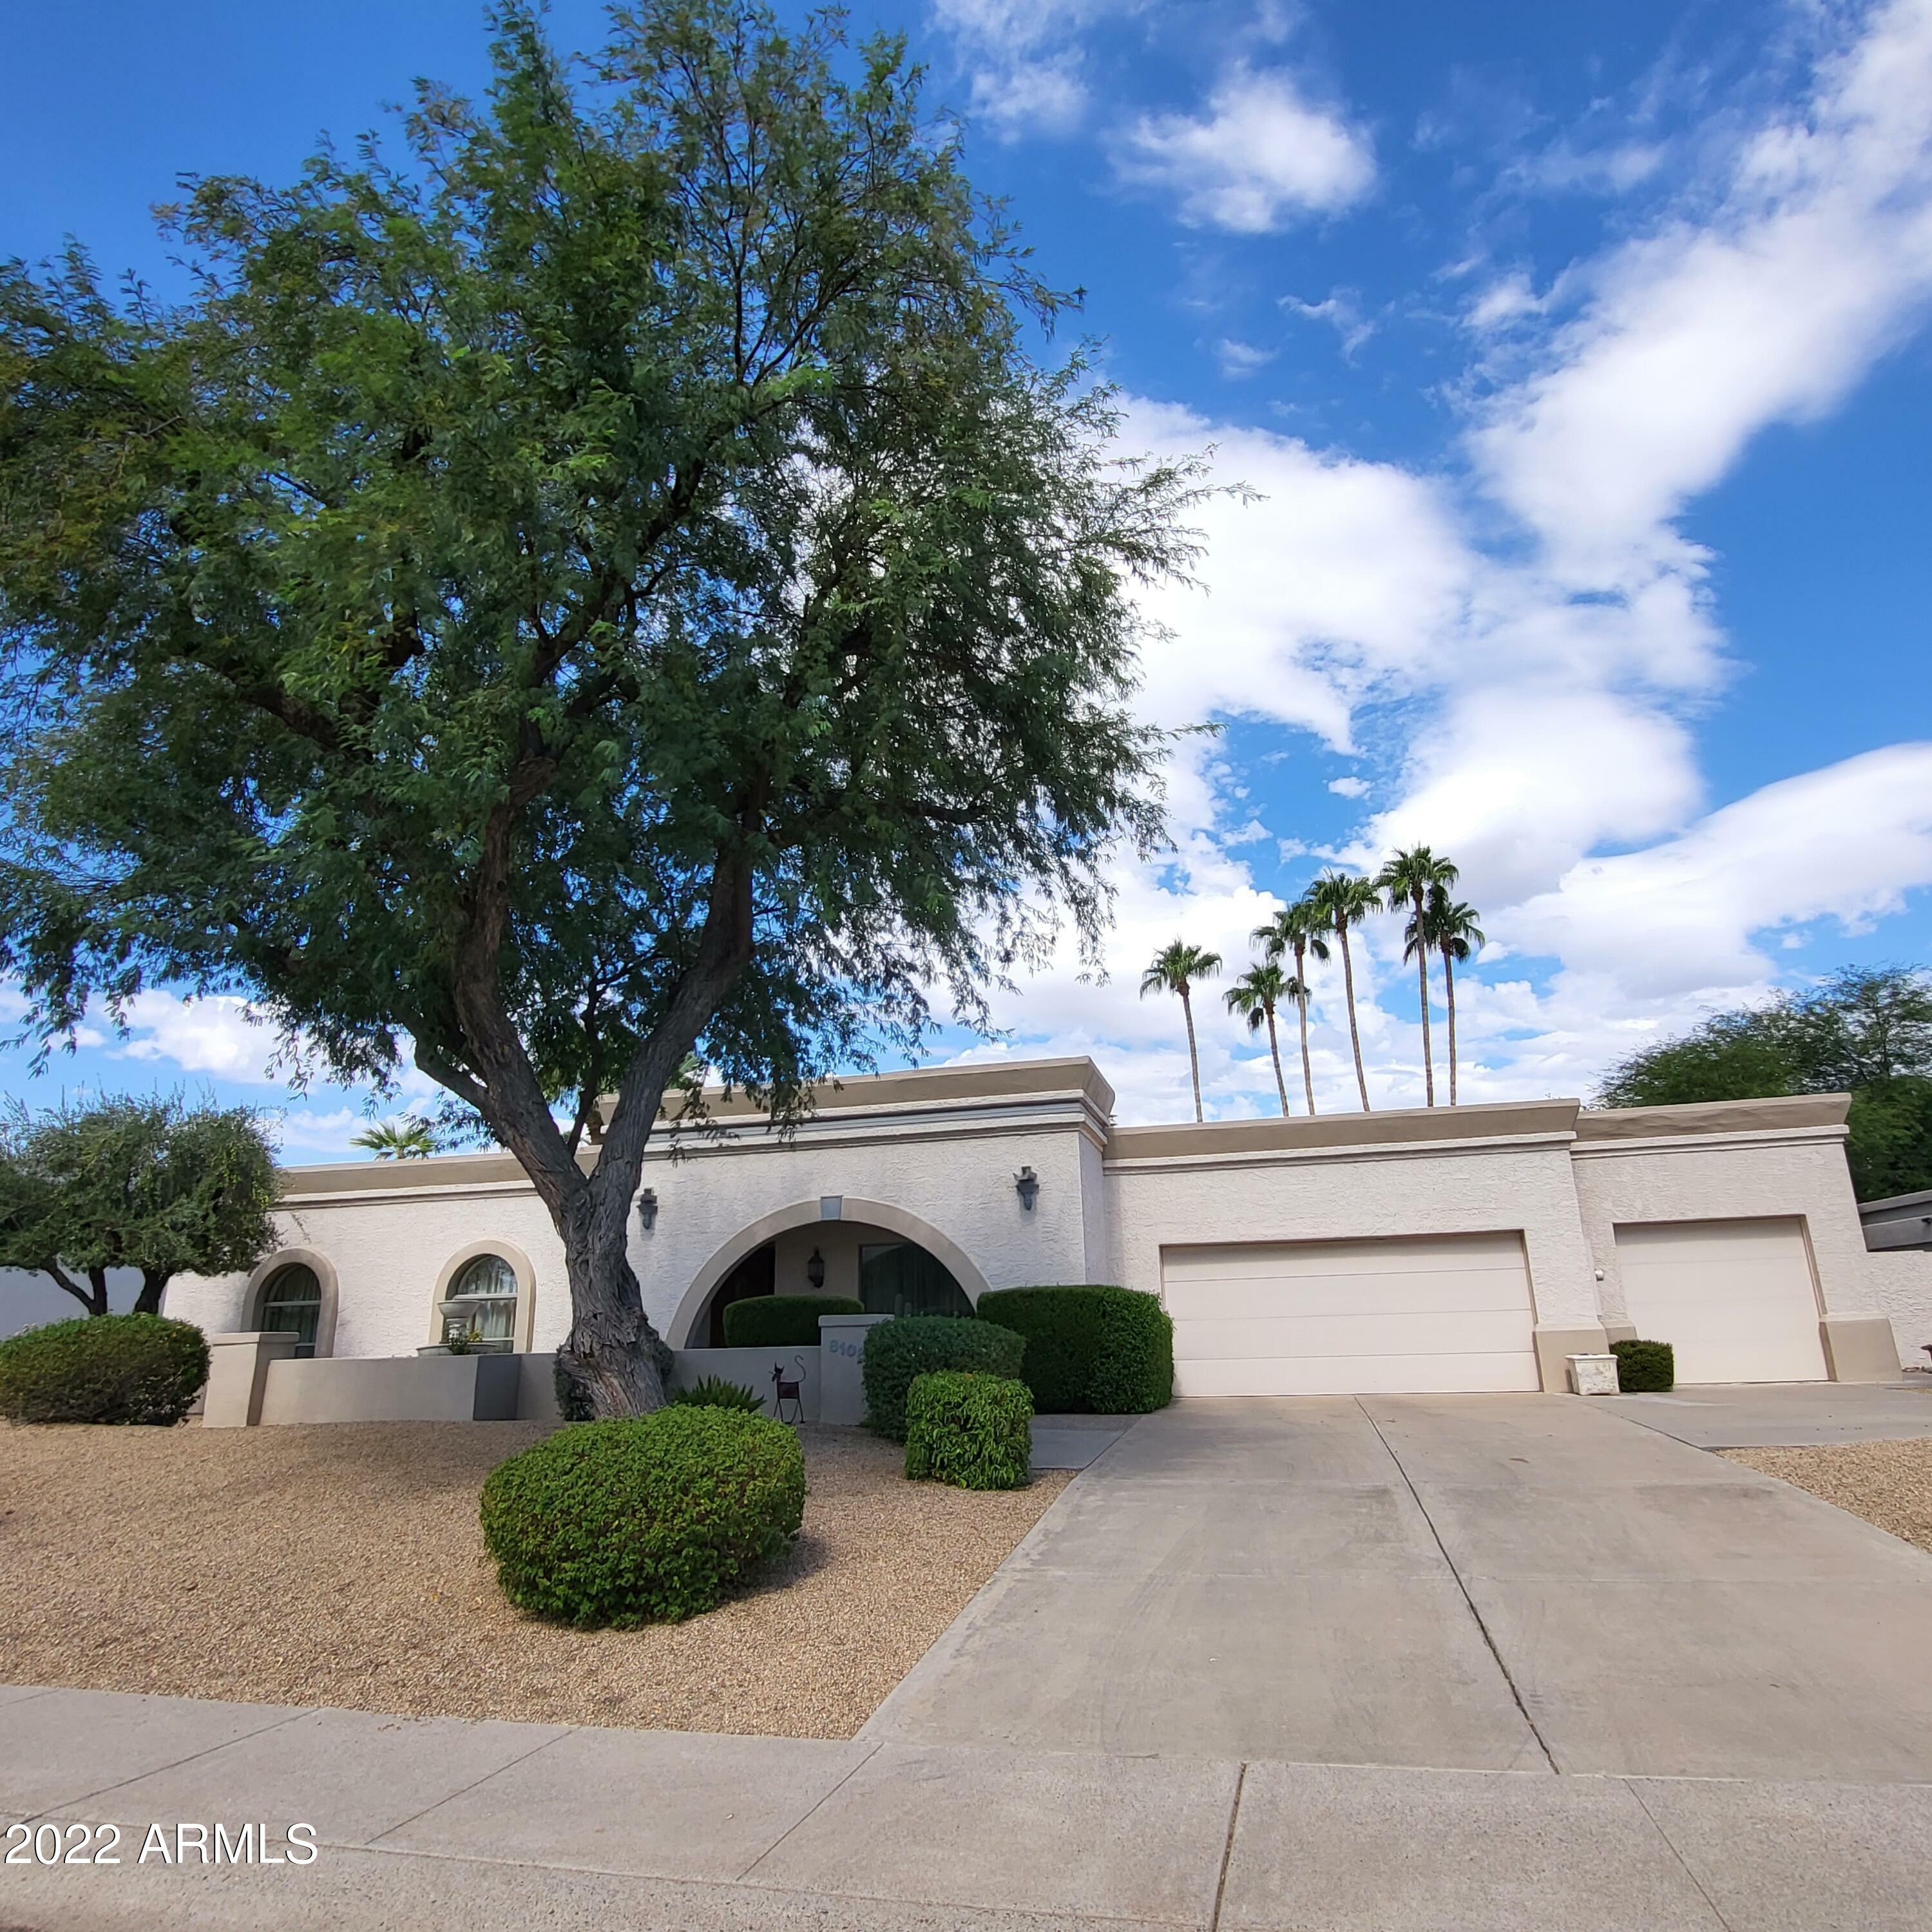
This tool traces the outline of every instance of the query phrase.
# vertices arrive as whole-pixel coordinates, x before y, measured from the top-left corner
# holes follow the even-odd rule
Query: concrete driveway
[[[1096,1460],[860,1734],[892,1742],[1530,1772],[1907,1782],[1932,1780],[1932,1675],[1924,1670],[1924,1635],[1932,1629],[1932,1558],[1806,1495],[1575,1398],[1529,1396],[1191,1401],[1144,1420]]]

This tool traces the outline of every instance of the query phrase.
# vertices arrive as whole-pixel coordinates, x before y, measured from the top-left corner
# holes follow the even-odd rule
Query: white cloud
[[[1358,800],[1366,795],[1370,788],[1367,781],[1358,776],[1347,776],[1328,781],[1327,788],[1330,793],[1352,800]]]
[[[1125,181],[1162,190],[1174,197],[1183,222],[1250,235],[1273,232],[1304,216],[1336,213],[1362,200],[1374,184],[1375,169],[1370,139],[1338,112],[1311,104],[1291,76],[1280,69],[1256,70],[1238,66],[1214,89],[1202,117],[1169,113],[1142,118],[1123,145],[1117,164]]]
[[[284,1060],[275,1030],[255,1016],[247,1000],[223,995],[189,1000],[156,988],[139,993],[128,1004],[126,1017],[130,1036],[118,1049],[130,1058],[149,1061],[168,1060],[187,1072],[244,1083],[274,1084],[280,1079],[276,1065]]]
[[[1906,890],[1932,884],[1932,742],[1890,746],[1768,785],[1697,821],[1676,836],[1644,850],[1580,861],[1548,891],[1532,896],[1498,922],[1499,930],[1523,950],[1592,963],[1628,994],[1642,998],[1764,984],[1770,964],[1759,947],[1767,932],[1825,917],[1850,926],[1900,910]]]
[[[1254,374],[1276,359],[1279,351],[1261,348],[1238,340],[1224,339],[1217,346],[1216,354],[1222,375],[1230,380],[1242,380]]]
[[[1138,12],[1145,0],[932,0],[934,22],[952,39],[971,79],[970,108],[975,118],[1008,139],[1029,132],[1066,133],[1078,125],[1088,105],[1089,93],[1078,35],[1108,15]]]
[[[1666,526],[1688,499],[1724,476],[1751,437],[1769,424],[1813,418],[1828,409],[1921,313],[1932,291],[1932,7],[1924,0],[1894,0],[1873,12],[1864,34],[1822,64],[1812,95],[1744,139],[1708,206],[1696,200],[1578,273],[1582,309],[1546,341],[1532,374],[1495,398],[1474,439],[1477,460],[1498,496],[1539,536],[1555,566],[1579,581],[1630,584],[1666,569],[1696,574],[1702,560]]]
[[[1376,325],[1364,320],[1360,314],[1358,295],[1352,290],[1336,289],[1318,304],[1290,296],[1282,298],[1280,305],[1286,312],[1332,327],[1338,336],[1343,359],[1352,362],[1357,351],[1374,334]]]

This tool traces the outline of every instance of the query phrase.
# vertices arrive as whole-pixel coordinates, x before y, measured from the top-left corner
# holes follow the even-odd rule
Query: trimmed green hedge
[[[569,1425],[495,1468],[484,1484],[479,1505],[483,1534],[506,1594],[520,1608],[539,1618],[580,1627],[632,1628],[651,1622],[676,1622],[710,1609],[758,1568],[782,1554],[800,1527],[806,1486],[802,1451],[794,1432],[776,1421],[720,1408],[679,1405],[640,1418]]]
[[[726,1346],[788,1348],[820,1346],[819,1319],[821,1316],[856,1315],[866,1312],[862,1301],[848,1297],[787,1294],[750,1297],[727,1304],[722,1316]]]
[[[905,1316],[875,1324],[867,1331],[862,1365],[868,1426],[895,1441],[906,1440],[908,1396],[914,1378],[927,1373],[958,1370],[1020,1380],[1026,1343],[1020,1334],[986,1321],[946,1316]]]
[[[1024,1335],[1027,1345],[1023,1374],[1039,1412],[1145,1413],[1163,1407],[1172,1399],[1172,1323],[1156,1296],[1110,1285],[1066,1285],[992,1291],[980,1298],[979,1314]]]
[[[920,1375],[913,1381],[908,1396],[905,1474],[911,1480],[932,1479],[974,1490],[1009,1490],[1024,1486],[1030,1480],[1030,1422],[1034,1406],[1024,1382],[980,1373],[945,1371]]]
[[[1625,1393],[1667,1391],[1675,1387],[1674,1352],[1671,1344],[1639,1340],[1625,1340],[1610,1343],[1610,1351],[1618,1361],[1620,1390]]]
[[[0,1343],[0,1414],[16,1422],[174,1425],[180,1421],[208,1378],[210,1354],[202,1330],[191,1324],[146,1313],[80,1318],[26,1331]]]

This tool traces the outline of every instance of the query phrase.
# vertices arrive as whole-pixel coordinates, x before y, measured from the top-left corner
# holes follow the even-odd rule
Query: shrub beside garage
[[[1154,1295],[1108,1285],[1065,1285],[990,1291],[980,1299],[980,1315],[1023,1335],[1027,1346],[1022,1373],[1039,1413],[1141,1414],[1165,1407],[1172,1400],[1173,1379],[1172,1322]]]
[[[725,1408],[678,1404],[640,1418],[569,1425],[496,1468],[484,1484],[479,1507],[484,1538],[506,1594],[520,1609],[546,1620],[585,1628],[631,1628],[654,1622],[678,1622],[710,1609],[786,1550],[801,1526],[806,1484],[802,1449],[793,1430],[772,1420]]]
[[[210,1356],[204,1335],[193,1324],[148,1313],[82,1317],[28,1330],[0,1343],[0,1414],[20,1423],[134,1424],[168,1426],[180,1422],[208,1378]]]
[[[1670,1343],[1640,1340],[1624,1340],[1610,1343],[1610,1352],[1617,1360],[1621,1392],[1666,1392],[1674,1388],[1674,1349]]]

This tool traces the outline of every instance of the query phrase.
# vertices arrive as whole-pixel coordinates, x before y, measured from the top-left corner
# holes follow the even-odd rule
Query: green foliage
[[[1154,1296],[1109,1285],[1068,1285],[990,1291],[980,1298],[980,1314],[1024,1336],[1026,1346],[1022,1374],[1040,1413],[1145,1413],[1166,1406],[1172,1398],[1172,1322]]]
[[[1024,1486],[1030,1480],[1031,1397],[1024,1382],[982,1373],[942,1371],[921,1374],[911,1384],[908,1396],[905,1474],[908,1478],[935,1480],[969,1490],[1010,1490]]]
[[[80,1423],[172,1425],[180,1421],[208,1378],[208,1349],[202,1331],[192,1324],[148,1314],[83,1317],[26,1331],[0,1343],[0,1414],[20,1423]]]
[[[1167,1406],[1172,1399],[1173,1372],[1173,1322],[1155,1295],[1114,1287],[1104,1292],[1101,1298],[1100,1340],[1088,1385],[1088,1402],[1096,1413],[1147,1414]]]
[[[908,1396],[913,1382],[922,1374],[956,1370],[1018,1380],[1027,1344],[1020,1334],[987,1321],[944,1316],[908,1316],[878,1324],[868,1330],[861,1367],[869,1427],[895,1441],[906,1440]]]
[[[1687,1035],[1637,1052],[1610,1072],[1599,1091],[1599,1105],[1633,1107],[1844,1090],[1852,1095],[1846,1154],[1856,1194],[1864,1200],[1932,1188],[1932,976],[1921,969],[1844,969],[1808,994],[1784,994],[1763,1007],[1714,1014]]]
[[[568,1426],[496,1468],[484,1482],[479,1504],[483,1535],[506,1594],[520,1610],[546,1619],[590,1628],[680,1621],[712,1608],[732,1588],[783,1552],[800,1526],[806,1486],[802,1451],[794,1432],[775,1421],[716,1408],[675,1406],[644,1417]]]
[[[530,1171],[563,1238],[578,1320],[568,1347],[596,1389],[635,1394],[652,1351],[622,1240],[649,1136],[688,1056],[790,1111],[816,1074],[928,1034],[932,987],[980,1024],[988,977],[1041,952],[1060,917],[1097,950],[1110,850],[1158,836],[1161,736],[1134,716],[1141,587],[1185,569],[1196,466],[1121,460],[1120,410],[1079,357],[1043,366],[1031,352],[1067,302],[1038,279],[996,207],[975,195],[896,40],[848,49],[830,9],[788,28],[749,0],[647,0],[616,10],[602,56],[578,67],[549,46],[534,4],[497,7],[490,93],[476,104],[424,83],[394,163],[371,144],[324,152],[290,186],[218,174],[193,181],[167,222],[193,272],[179,304],[112,298],[77,244],[46,274],[0,264],[0,964],[43,1041],[71,1036],[92,998],[114,1016],[150,983],[242,993],[340,1079],[388,1077],[406,1051]],[[603,1096],[615,1094],[593,1171],[574,1160]]]
[[[0,1136],[0,1264],[44,1272],[98,1316],[107,1312],[106,1272],[118,1267],[139,1270],[143,1281],[135,1312],[157,1314],[165,1284],[177,1272],[217,1275],[247,1271],[273,1244],[277,1181],[272,1151],[253,1108],[188,1106],[178,1096],[131,1097],[63,1106],[36,1116],[16,1111]]]
[[[747,1298],[728,1304],[724,1311],[723,1325],[726,1346],[788,1348],[820,1346],[819,1319],[821,1316],[861,1314],[865,1312],[862,1302],[847,1297],[773,1294]]]
[[[669,1404],[721,1409],[754,1414],[764,1414],[764,1400],[755,1390],[718,1376],[708,1375],[688,1386],[671,1390],[666,1399]]]
[[[410,1160],[429,1158],[438,1151],[439,1138],[432,1124],[418,1117],[407,1116],[380,1122],[352,1138],[351,1144],[372,1153],[377,1160]]]
[[[1864,1086],[1853,1094],[1848,1118],[1847,1156],[1856,1192],[1860,1200],[1876,1200],[1932,1188],[1932,1078],[1910,1074]]]
[[[1667,1391],[1675,1385],[1674,1352],[1671,1344],[1639,1340],[1623,1340],[1610,1343],[1610,1351],[1618,1362],[1620,1390],[1625,1393]]]

